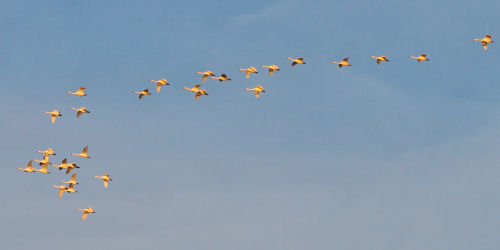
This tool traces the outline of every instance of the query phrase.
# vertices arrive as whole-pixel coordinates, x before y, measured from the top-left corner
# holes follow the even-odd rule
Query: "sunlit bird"
[[[113,180],[109,177],[109,174],[105,173],[104,172],[103,176],[94,176],[94,178],[98,178],[103,180],[104,186],[106,189],[108,186],[108,182]]]
[[[256,97],[259,98],[259,94],[262,92],[266,92],[265,91],[261,85],[258,85],[254,88],[246,88],[247,91],[254,91]]]
[[[72,95],[81,96],[79,97],[87,96],[86,92],[85,94],[85,90],[86,88],[84,87],[80,87],[77,91],[73,92],[69,91],[67,91],[67,93]]]
[[[33,163],[33,162],[31,159],[28,163],[26,168],[18,168],[16,169],[22,170],[22,171],[31,173],[36,172],[36,171],[37,170],[32,167]]]
[[[76,168],[81,168],[74,163],[69,163],[66,171],[66,174],[69,174],[72,170]],[[61,167],[60,169],[62,169]]]
[[[335,61],[332,61],[333,64],[336,64],[340,67],[338,68],[342,68],[344,66],[353,66],[349,63],[348,59],[349,60],[348,58],[343,58],[343,60],[339,62]]]
[[[260,67],[265,68],[269,69],[268,70],[268,72],[270,76],[273,76],[274,71],[278,71],[281,69],[276,65],[270,65],[268,66],[264,65]]]
[[[296,65],[297,64],[306,64],[303,59],[304,58],[299,58],[295,59],[290,57],[287,58],[292,61],[292,67]]]
[[[79,118],[80,117],[82,113],[90,113],[86,107],[82,107],[78,108],[71,107],[71,109],[77,111],[77,118]]]
[[[63,115],[57,110],[54,110],[50,112],[46,111],[43,113],[48,114],[52,115],[51,116],[51,122],[54,123],[55,123],[56,119],[56,117],[61,116]]]
[[[388,62],[389,61],[386,56],[377,56],[379,57],[375,56],[369,56],[372,58],[376,59],[376,63],[379,64],[384,61],[384,62]]]
[[[74,172],[69,181],[61,181],[61,183],[71,184],[75,185],[79,184],[76,179],[77,174],[75,173]]]
[[[36,151],[45,155],[56,155],[53,149],[49,148],[46,150],[43,151],[41,150]]]
[[[231,79],[232,78],[228,78],[226,74],[221,74],[221,75],[220,77],[216,77],[212,76],[211,79],[216,79],[220,81],[230,81]]]
[[[190,88],[184,87],[184,89],[188,90],[196,94],[195,96],[195,100],[198,100],[201,95],[208,95],[208,94],[205,89],[200,89],[198,88],[202,85],[198,84],[196,85],[192,88]]]
[[[421,54],[421,55],[417,57],[414,56],[410,56],[410,58],[415,59],[419,62],[424,61],[429,61],[429,57],[428,59],[426,54]]]
[[[46,174],[50,173],[48,170],[48,164],[43,164],[41,168],[39,169],[35,169],[35,171]]]
[[[139,94],[139,99],[143,99],[141,98],[145,95],[151,95],[151,94],[148,89],[145,89],[141,91],[134,91],[135,94]]]
[[[45,155],[44,153],[44,156],[42,160],[34,160],[39,163],[40,166],[44,165],[48,165],[52,163],[50,162],[49,158],[49,155]]]
[[[90,158],[90,156],[88,154],[88,146],[85,146],[81,153],[77,154],[76,153],[72,153],[72,155],[77,156],[84,158]]]
[[[59,189],[58,193],[58,197],[61,198],[63,194],[68,188],[67,186],[63,185],[59,186],[55,185],[53,185],[53,187]]]
[[[66,169],[66,174],[68,174],[75,168],[81,168],[74,163],[67,163],[67,159],[66,158],[62,160],[61,164],[58,165],[52,164],[52,166],[58,168],[59,170]]]
[[[492,36],[490,35],[485,35],[485,37],[481,39],[478,39],[476,38],[472,40],[476,41],[480,41],[485,51],[486,50],[488,49],[488,43],[492,43],[495,41],[492,41]]]
[[[53,167],[59,168],[59,170],[68,168],[69,163],[68,165],[67,160],[65,157],[61,162],[62,163],[57,165],[55,164],[51,164],[52,168]]]
[[[80,208],[76,209],[79,211],[83,211],[82,220],[85,220],[87,218],[88,214],[93,213],[95,213],[95,210],[93,208],[89,207],[84,209]]]
[[[249,78],[251,73],[253,73],[257,74],[258,72],[257,68],[253,66],[245,69],[242,69],[244,68],[238,70],[242,71],[246,72],[245,73],[246,78]]]
[[[74,184],[69,184],[69,185],[66,190],[66,192],[71,193],[73,193],[78,192],[78,191],[74,189]]]
[[[215,74],[211,71],[206,71],[204,72],[197,72],[197,74],[201,74],[202,76],[202,82],[204,83],[209,76],[215,76]]]
[[[150,80],[151,82],[155,82],[156,84],[156,88],[157,92],[160,92],[162,86],[171,85],[169,84],[167,79],[163,78],[164,79],[156,80]]]

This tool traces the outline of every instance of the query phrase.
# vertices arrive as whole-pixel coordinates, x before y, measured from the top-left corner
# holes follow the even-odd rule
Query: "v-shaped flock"
[[[65,174],[70,174],[72,170],[80,168],[76,163],[68,163],[67,157],[63,159],[60,164],[56,165],[50,162],[50,156],[56,155],[53,149],[49,148],[46,150],[40,150],[36,151],[43,154],[43,159],[34,161],[39,163],[39,169],[33,167],[33,161],[31,159],[25,168],[16,168],[27,173],[33,173],[37,172],[45,174],[49,174],[48,166],[50,165],[60,170],[66,169]],[[223,73],[218,76],[208,69],[207,71],[197,72],[195,73],[201,75],[201,83],[195,85],[191,88],[185,87],[183,88],[195,94],[194,99],[198,101],[201,95],[208,95],[208,91],[200,86],[208,79],[213,79],[222,82],[231,81],[227,74]],[[80,185],[76,178],[78,174],[74,173],[68,181],[62,181],[60,182],[68,185],[53,185],[58,191],[58,197],[61,198],[64,193],[76,193],[75,185]],[[487,51],[488,45],[494,42],[491,35],[486,35],[482,38],[474,38],[473,41],[481,42],[482,47]],[[171,85],[166,78],[156,80],[150,80],[151,83],[156,83],[156,91],[159,93],[164,86]],[[258,74],[258,69],[254,65],[247,68],[240,68],[239,71],[245,72],[245,78],[249,79],[252,74]],[[253,88],[245,88],[246,91],[253,91],[256,97],[259,98],[261,93],[265,92],[263,85],[258,84]],[[267,69],[269,76],[273,76],[275,72],[280,71],[280,66],[274,65],[262,65],[261,68]],[[112,180],[107,172],[100,176],[94,176],[94,178],[102,180],[105,188],[108,188],[109,182]],[[292,68],[299,64],[305,65],[306,63],[303,57],[296,58],[288,57]],[[67,91],[68,94],[83,97],[87,96],[86,87],[79,87],[75,92]],[[50,115],[52,124],[56,122],[56,118],[62,116],[59,110],[54,109],[53,111],[45,111],[44,113]],[[95,213],[94,208],[89,207],[85,208],[78,208],[77,210],[83,212],[81,219],[85,220],[89,214]],[[89,147],[86,145],[80,153],[72,153],[71,155],[80,158],[90,158],[88,151]],[[339,61],[330,61],[335,64],[340,68],[347,66],[352,66],[349,61],[349,58],[346,57]],[[77,111],[76,117],[80,118],[82,114],[87,114],[91,112],[85,107],[76,108],[70,107],[71,110]],[[425,62],[430,60],[427,54],[423,53],[418,56],[410,56],[409,58],[416,60],[418,62]],[[384,54],[379,56],[371,56],[369,57],[375,59],[377,64],[390,61]],[[141,91],[134,91],[138,96],[139,99],[153,94],[146,88]]]

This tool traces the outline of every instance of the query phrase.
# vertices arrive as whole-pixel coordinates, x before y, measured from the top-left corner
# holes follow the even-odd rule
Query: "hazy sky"
[[[0,150],[4,159],[0,171],[0,249],[377,249],[497,249],[500,244],[500,85],[500,2],[495,0],[473,1],[343,1],[49,1],[3,1],[0,5]],[[70,177],[52,167],[49,175],[25,173],[15,169],[43,156],[35,151],[51,147],[58,153],[50,159],[55,164],[66,158],[79,164],[77,194],[65,194],[59,199],[53,186]],[[210,94],[194,101],[194,94],[182,89],[201,82],[197,70],[229,74],[230,82],[207,81],[203,86]],[[264,71],[247,79],[238,68],[275,64],[282,68],[272,78]],[[157,94],[149,80],[165,77],[172,83]],[[486,52],[474,39],[491,33],[495,41]],[[94,176],[106,172],[114,179],[107,190]],[[259,99],[243,89],[262,84],[266,90]],[[328,62],[348,57],[353,66],[340,69]],[[97,210],[83,222],[77,209],[89,206]],[[70,107],[87,106],[91,112],[78,119]],[[43,111],[60,110],[63,114],[54,125]],[[65,94],[84,85],[89,96],[82,98]],[[79,152],[87,144],[92,159],[80,159],[70,155]],[[291,68],[288,57],[304,57],[307,64]],[[148,88],[154,93],[139,100],[132,91]],[[369,55],[386,55],[390,62],[377,65]],[[407,57],[427,53],[431,61],[419,63]]]

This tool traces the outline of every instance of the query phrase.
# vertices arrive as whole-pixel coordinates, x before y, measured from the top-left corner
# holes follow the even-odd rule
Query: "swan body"
[[[254,91],[256,98],[259,98],[259,94],[263,92],[265,92],[265,91],[261,85],[258,85],[254,88],[247,88],[244,90],[250,91]]]
[[[77,156],[84,158],[90,158],[90,156],[88,154],[88,146],[85,146],[81,153],[77,154],[76,153],[72,153],[72,155]]]
[[[290,57],[287,58],[292,61],[292,67],[293,67],[298,64],[307,64],[305,63],[303,58],[299,58],[295,59]]]
[[[268,72],[270,76],[273,76],[274,71],[278,71],[281,69],[276,65],[270,65],[268,66],[264,65],[260,67],[265,68],[269,69],[268,70]]]
[[[198,84],[196,85],[192,88],[190,88],[184,87],[184,89],[188,90],[196,94],[195,96],[195,100],[198,100],[201,95],[208,95],[208,94],[205,89],[200,89],[201,84]]]
[[[148,89],[145,89],[141,91],[134,91],[135,94],[139,94],[139,99],[143,99],[141,98],[146,95],[151,95],[151,94]]]
[[[102,179],[104,184],[104,187],[107,188],[108,186],[108,182],[111,181],[112,181],[112,180],[109,175],[110,174],[104,173],[103,176],[94,176],[94,178]]]
[[[67,91],[67,93],[72,95],[81,96],[79,97],[87,96],[86,92],[85,94],[85,90],[86,88],[84,87],[80,87],[77,91],[73,92],[69,91]]]
[[[171,85],[169,84],[167,79],[163,78],[164,79],[156,80],[150,80],[151,82],[155,82],[156,84],[156,88],[157,92],[160,92],[162,86]]]
[[[342,68],[344,66],[353,66],[349,63],[348,59],[349,60],[348,58],[343,58],[343,60],[339,62],[335,61],[332,61],[333,64],[336,64],[340,67],[338,68]]]
[[[61,116],[63,115],[57,110],[54,110],[50,112],[48,111],[43,112],[46,114],[50,114],[51,116],[51,122],[54,124],[56,120],[56,117]]]

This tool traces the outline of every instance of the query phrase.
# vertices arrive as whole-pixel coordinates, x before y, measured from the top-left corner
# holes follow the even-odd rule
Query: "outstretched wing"
[[[208,77],[208,75],[203,75],[202,78],[202,82],[204,83]]]
[[[82,216],[82,220],[85,220],[87,217],[89,213],[86,211],[84,211]]]
[[[108,181],[106,180],[102,181],[104,182],[104,187],[107,188],[108,186]]]
[[[82,152],[83,153],[87,153],[88,151],[88,146],[85,146]]]
[[[197,92],[195,96],[195,100],[198,100],[201,95],[201,92]]]

